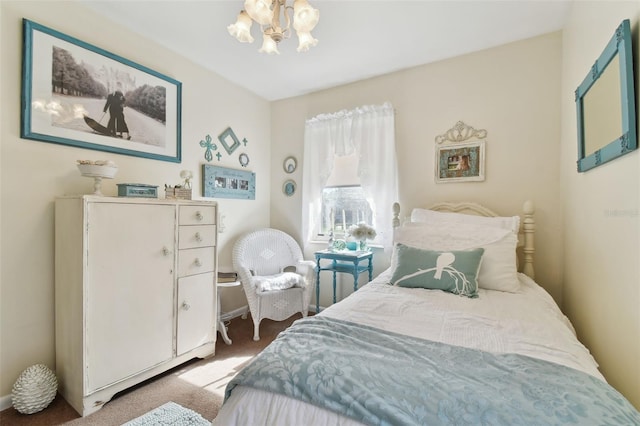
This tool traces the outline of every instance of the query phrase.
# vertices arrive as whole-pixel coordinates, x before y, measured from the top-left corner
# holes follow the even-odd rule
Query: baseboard
[[[220,318],[220,320],[224,322],[241,316],[245,319],[249,311],[248,305],[246,305],[229,312],[221,313]]]
[[[232,311],[223,313],[220,316],[220,320],[224,322],[229,321],[235,318],[240,317],[246,318],[246,317],[249,312],[248,304]],[[308,306],[308,311],[311,312],[317,313],[316,311],[315,304]],[[320,311],[324,310],[326,308],[321,306]]]
[[[2,411],[11,407],[12,407],[12,400],[11,395],[5,395],[7,396],[0,397],[0,411]]]

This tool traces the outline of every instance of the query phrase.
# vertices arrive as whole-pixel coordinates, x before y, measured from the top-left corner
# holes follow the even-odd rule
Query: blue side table
[[[368,271],[368,277],[370,282],[372,278],[373,268],[372,257],[373,259],[373,253],[369,251],[338,251],[323,250],[315,252],[316,264],[316,313],[319,312],[320,276],[321,271],[333,271],[333,303],[336,303],[336,273],[340,272],[353,274],[354,279],[354,291],[358,290],[358,277],[363,271]],[[331,261],[328,265],[322,266],[321,263],[322,258]],[[365,260],[369,261],[365,264],[361,263]]]

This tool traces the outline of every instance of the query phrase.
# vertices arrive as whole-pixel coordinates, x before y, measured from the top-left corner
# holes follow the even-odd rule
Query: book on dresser
[[[220,283],[225,283],[234,282],[238,280],[237,273],[235,272],[218,272],[217,275],[217,282]]]

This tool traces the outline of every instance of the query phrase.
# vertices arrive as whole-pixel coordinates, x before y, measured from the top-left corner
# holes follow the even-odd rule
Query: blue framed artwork
[[[178,163],[181,162],[181,83],[141,65],[69,36],[23,18],[23,63],[21,125],[21,138]]]
[[[246,199],[255,200],[255,173],[249,171],[233,169],[203,164],[202,178],[203,182],[203,197],[242,199]]]

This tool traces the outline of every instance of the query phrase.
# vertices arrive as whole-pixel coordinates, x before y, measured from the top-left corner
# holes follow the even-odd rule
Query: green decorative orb
[[[336,239],[333,244],[333,248],[336,250],[345,250],[346,248],[346,241],[341,239]]]

